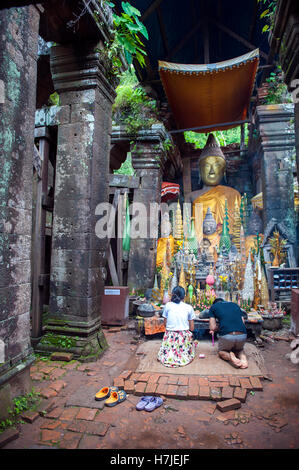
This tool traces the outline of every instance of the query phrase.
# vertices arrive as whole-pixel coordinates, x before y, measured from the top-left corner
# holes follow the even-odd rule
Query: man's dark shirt
[[[240,309],[238,305],[232,302],[222,301],[224,302],[217,302],[216,304],[212,305],[209,311],[209,317],[213,317],[219,321],[219,335],[222,336],[235,331],[242,332],[245,334],[247,333],[246,328],[243,322],[242,317],[247,317],[246,313]]]

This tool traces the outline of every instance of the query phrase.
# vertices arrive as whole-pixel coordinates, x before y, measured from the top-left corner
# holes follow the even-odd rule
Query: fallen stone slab
[[[2,433],[0,435],[0,448],[4,447],[7,444],[13,440],[17,439],[19,436],[19,432],[17,429],[13,428],[9,428]]]
[[[217,403],[217,407],[220,411],[224,412],[240,408],[241,406],[241,402],[238,400],[234,398],[231,399],[222,401]]]

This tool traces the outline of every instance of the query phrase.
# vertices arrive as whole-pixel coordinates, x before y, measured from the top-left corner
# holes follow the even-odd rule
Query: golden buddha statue
[[[236,204],[240,207],[241,199],[240,193],[235,189],[220,184],[224,176],[226,165],[225,157],[214,135],[210,133],[206,144],[201,153],[199,159],[199,167],[200,175],[203,186],[201,189],[189,193],[186,198],[186,202],[191,202],[194,208],[198,203],[203,205],[203,218],[207,215],[208,208],[216,222],[217,227],[214,233],[205,233],[204,237],[208,238],[212,247],[216,246],[219,242],[225,213],[225,201],[227,201],[228,217],[230,234],[233,228],[235,208]]]

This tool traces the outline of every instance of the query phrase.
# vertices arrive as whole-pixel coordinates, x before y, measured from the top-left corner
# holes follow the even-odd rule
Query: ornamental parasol
[[[162,182],[161,193],[161,200],[162,202],[166,202],[169,200],[174,199],[178,196],[180,192],[180,188],[179,184],[172,183],[168,182]]]

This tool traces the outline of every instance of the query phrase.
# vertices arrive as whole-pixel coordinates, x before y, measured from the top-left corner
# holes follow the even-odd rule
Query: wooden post
[[[40,177],[38,177],[36,198],[35,217],[35,221],[33,231],[33,246],[32,269],[32,343],[37,342],[42,335],[42,325],[43,303],[44,296],[43,289],[43,282],[45,271],[45,242],[46,220],[46,210],[43,206],[43,196],[47,196],[48,182],[49,143],[49,135],[46,127],[38,130],[39,136],[39,153],[41,160]]]

